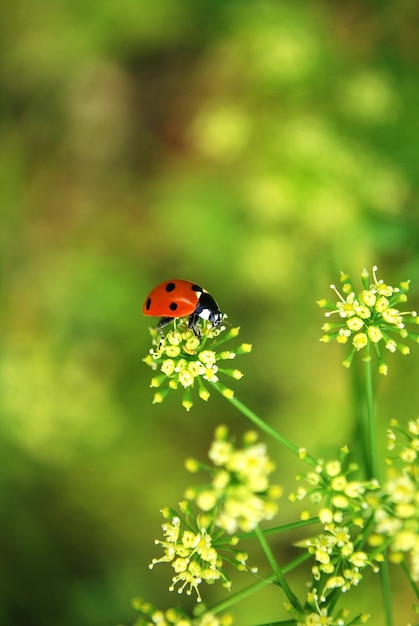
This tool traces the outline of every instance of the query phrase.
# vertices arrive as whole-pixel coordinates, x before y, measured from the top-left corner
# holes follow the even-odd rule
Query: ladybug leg
[[[164,336],[163,331],[163,327],[169,324],[174,318],[170,317],[162,317],[157,326],[157,329],[159,333],[161,336],[162,337]]]
[[[190,316],[188,324],[188,329],[192,330],[198,339],[201,339],[201,333],[198,326],[199,319],[199,315],[195,312]]]

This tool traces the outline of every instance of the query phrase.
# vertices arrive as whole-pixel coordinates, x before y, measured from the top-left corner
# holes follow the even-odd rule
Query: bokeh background
[[[323,316],[315,303],[344,270],[356,274],[376,263],[386,283],[412,278],[411,305],[419,307],[418,119],[418,33],[416,0],[377,1],[185,0],[19,0],[0,3],[0,235],[2,260],[0,386],[0,623],[16,626],[97,626],[133,623],[131,597],[142,596],[163,608],[178,601],[168,590],[170,573],[164,565],[149,572],[148,563],[158,552],[153,539],[161,536],[159,508],[176,505],[190,479],[182,465],[188,455],[205,457],[214,427],[224,422],[237,434],[249,427],[234,409],[216,396],[186,413],[173,393],[161,406],[151,406],[150,373],[142,361],[149,348],[149,320],[140,314],[144,297],[157,282],[179,276],[206,286],[255,351],[237,362],[246,377],[234,385],[238,396],[296,444],[309,446],[314,453],[335,456],[337,447],[351,441],[353,407],[350,376],[341,366],[342,348],[318,343]],[[389,356],[389,377],[377,381],[381,446],[390,417],[408,420],[418,416],[419,358],[413,347],[411,357]],[[240,626],[279,618],[284,596],[270,588],[237,613]],[[413,598],[399,570],[391,571],[398,625],[413,619],[410,608]],[[276,479],[290,492],[299,464],[288,452],[270,444],[278,467]],[[370,577],[367,591],[357,598],[354,610],[376,611],[374,624],[381,624],[379,577]],[[282,563],[296,554],[289,537],[273,544]],[[299,515],[283,499],[282,522]],[[303,595],[304,572],[292,580]],[[236,589],[252,582],[241,573]],[[215,588],[210,588],[209,601],[221,598]]]

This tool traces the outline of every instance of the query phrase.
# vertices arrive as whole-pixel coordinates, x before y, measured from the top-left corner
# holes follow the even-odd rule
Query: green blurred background
[[[186,413],[175,396],[159,406],[151,406],[150,372],[141,361],[149,349],[148,320],[140,314],[144,297],[157,282],[179,276],[206,286],[255,351],[236,362],[246,377],[234,386],[239,397],[292,440],[318,454],[336,456],[336,447],[351,441],[353,410],[348,372],[341,367],[343,349],[318,343],[323,315],[315,304],[339,278],[340,269],[357,274],[376,263],[386,283],[412,278],[411,306],[419,307],[418,118],[418,37],[416,0],[286,2],[279,0],[100,0],[3,0],[0,5],[0,176],[2,279],[1,283],[0,426],[1,473],[0,624],[12,626],[100,626],[134,622],[130,599],[138,594],[164,608],[179,599],[167,591],[171,572],[164,565],[149,572],[148,563],[158,552],[153,539],[160,536],[160,507],[176,505],[190,479],[183,468],[184,457],[205,456],[214,427],[223,422],[239,434],[249,425],[218,396]],[[417,417],[419,360],[414,348],[410,357],[389,355],[389,377],[378,381],[381,441],[390,417],[406,420]],[[283,595],[270,589],[239,611],[236,623],[242,626],[281,616]],[[398,625],[411,619],[412,596],[398,570],[391,571]],[[285,450],[270,445],[278,467],[277,478],[289,493],[300,465]],[[353,610],[377,610],[379,577],[372,577]],[[295,554],[291,537],[273,544],[282,563]],[[297,516],[284,499],[281,522]],[[304,572],[293,581],[303,596]],[[241,573],[236,588],[252,582]],[[221,597],[210,587],[209,601]],[[374,625],[383,622],[378,608]]]

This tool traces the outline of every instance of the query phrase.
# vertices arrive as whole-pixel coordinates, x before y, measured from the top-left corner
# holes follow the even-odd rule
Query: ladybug
[[[197,337],[201,339],[201,334],[198,326],[199,318],[210,321],[213,326],[220,326],[223,320],[223,315],[213,297],[200,286],[190,281],[174,279],[163,282],[156,286],[145,299],[143,306],[143,314],[150,316],[163,316],[157,326],[159,333],[163,336],[162,328],[168,324],[174,319],[189,316],[188,328],[192,330]]]

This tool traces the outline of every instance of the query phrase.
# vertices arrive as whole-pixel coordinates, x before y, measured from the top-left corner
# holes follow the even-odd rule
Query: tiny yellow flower
[[[325,464],[325,473],[332,477],[339,475],[341,471],[341,463],[337,460],[329,462]]]
[[[338,334],[336,338],[336,341],[341,344],[346,344],[351,334],[350,330],[346,329],[340,329]],[[328,337],[328,342],[330,339],[330,337]]]
[[[234,391],[228,388],[224,387],[222,390],[222,395],[228,399],[230,399],[234,397]]]
[[[250,353],[252,350],[252,344],[247,343],[243,343],[236,349],[236,353],[239,354],[243,354]]]
[[[191,373],[187,370],[182,370],[179,372],[178,379],[179,383],[185,388],[190,386],[192,385],[194,381],[194,377],[192,373]]]
[[[196,498],[196,502],[199,508],[204,511],[209,511],[215,507],[217,503],[217,496],[215,490],[205,490],[198,494]]]
[[[387,375],[388,373],[388,365],[383,362],[379,364],[379,368],[378,369],[379,373],[383,375]]]
[[[353,565],[357,567],[362,568],[366,566],[368,562],[368,558],[367,554],[363,551],[357,551],[352,554],[349,558],[349,560]]]
[[[345,509],[347,508],[349,503],[348,498],[342,495],[336,495],[332,497],[332,502],[335,507],[339,509]]]
[[[340,475],[335,477],[334,477],[332,481],[331,482],[331,488],[335,491],[342,491],[346,489],[347,483],[346,477],[344,475]]]
[[[328,508],[324,508],[319,511],[319,517],[322,524],[329,524],[334,521],[333,520],[333,511]]]
[[[364,333],[357,333],[354,337],[352,342],[357,351],[361,350],[361,349],[365,348],[368,343],[368,336]]]
[[[368,329],[367,333],[369,338],[373,343],[377,343],[381,340],[383,336],[381,330],[376,326],[369,326]]]
[[[359,331],[364,325],[364,321],[359,317],[356,316],[349,319],[348,318],[347,325],[349,331]]]
[[[360,301],[364,304],[370,309],[375,306],[375,305],[377,298],[376,294],[375,292],[370,290],[365,289],[363,289],[360,295]]]
[[[168,345],[165,352],[168,357],[175,358],[181,353],[181,349],[179,345]]]

